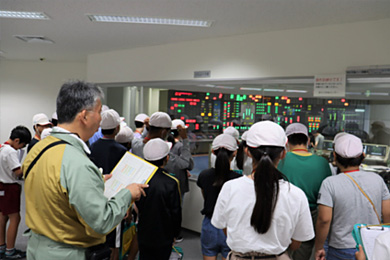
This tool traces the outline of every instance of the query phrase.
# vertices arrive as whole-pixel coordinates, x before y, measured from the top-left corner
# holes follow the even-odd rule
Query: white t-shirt
[[[4,144],[0,149],[0,182],[5,183],[16,183],[20,182],[15,178],[17,177],[13,174],[13,170],[19,167],[21,167],[19,160],[18,152],[14,148],[7,144]]]
[[[377,260],[390,259],[390,231],[380,235],[376,238],[374,247],[373,260]]]
[[[303,191],[297,187],[283,180],[279,180],[279,193],[273,216],[272,222],[268,231],[264,234],[257,233],[250,223],[252,213],[256,199],[255,194],[254,181],[248,177],[244,177],[226,182],[222,188],[217,201],[211,223],[216,227],[220,229],[227,228],[227,243],[230,248],[236,252],[245,253],[252,251],[269,254],[279,254],[285,251],[291,243],[291,239],[298,241],[307,241],[314,238],[314,233],[311,216],[307,199]]]

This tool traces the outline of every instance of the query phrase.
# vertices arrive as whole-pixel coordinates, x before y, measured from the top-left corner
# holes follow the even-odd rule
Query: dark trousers
[[[139,245],[139,260],[169,260],[172,250],[172,246],[158,247],[143,246]]]

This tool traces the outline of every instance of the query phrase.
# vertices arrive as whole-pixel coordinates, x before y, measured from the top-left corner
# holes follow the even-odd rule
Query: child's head
[[[334,143],[334,147],[336,162],[340,167],[340,165],[345,168],[355,166],[359,166],[362,162],[364,160],[363,147],[361,139],[351,134],[343,133],[344,134],[339,134],[335,136]]]
[[[13,144],[12,146],[17,150],[22,148],[26,146],[31,140],[32,137],[30,131],[24,126],[17,126],[11,131],[10,138],[8,139],[12,140]]]
[[[168,142],[166,142],[160,138],[154,138],[147,142],[144,147],[143,150],[145,160],[146,160],[151,163],[158,167],[164,167],[166,164],[169,158],[169,154],[172,143]]]

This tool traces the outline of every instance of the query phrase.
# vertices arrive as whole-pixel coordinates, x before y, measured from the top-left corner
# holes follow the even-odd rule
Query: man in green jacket
[[[26,209],[26,224],[31,230],[27,251],[27,258],[31,260],[60,259],[85,259],[86,248],[104,243],[106,234],[118,225],[125,215],[132,201],[139,200],[147,185],[131,184],[117,193],[113,198],[109,199],[104,196],[104,182],[101,172],[90,160],[87,156],[90,152],[85,142],[95,133],[99,126],[101,119],[101,102],[103,95],[100,89],[93,84],[81,82],[71,82],[63,85],[58,95],[57,100],[58,127],[54,128],[51,135],[35,145],[27,156],[23,165],[23,170],[25,181]],[[37,162],[33,160],[38,157]]]

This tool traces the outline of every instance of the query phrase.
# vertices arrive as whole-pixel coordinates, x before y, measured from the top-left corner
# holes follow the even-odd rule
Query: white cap
[[[228,134],[232,136],[237,140],[238,140],[239,136],[239,131],[234,127],[230,126],[226,128],[223,132],[224,134]]]
[[[33,125],[43,125],[41,126],[48,125],[52,125],[52,124],[49,120],[47,116],[43,113],[40,113],[33,116]]]
[[[181,125],[183,129],[184,128],[188,128],[187,127],[183,121],[179,119],[175,119],[172,121],[172,125],[171,129],[174,130],[176,130],[178,125]]]
[[[163,112],[156,112],[152,114],[149,121],[149,125],[154,127],[165,128],[171,128],[172,124],[172,121],[170,117],[167,113]]]
[[[108,106],[103,104],[102,107],[102,112],[109,110],[109,107]]]
[[[363,153],[363,146],[360,138],[357,137],[351,134],[345,133],[346,134],[339,135],[335,141],[335,152],[339,155],[344,158],[355,158],[359,156]]]
[[[121,122],[119,114],[114,110],[112,109],[108,109],[110,110],[103,111],[101,114],[101,118],[102,118],[100,123],[101,129],[105,130],[108,129],[113,129],[120,125],[120,121]]]
[[[51,128],[45,128],[42,132],[40,137],[41,139],[41,140],[45,138],[50,135],[53,129]]]
[[[148,115],[147,115],[143,113],[140,113],[142,114],[138,114],[135,118],[134,121],[141,122],[143,123],[146,118],[148,118]]]
[[[333,142],[334,144],[337,140],[337,139],[346,134],[349,134],[345,132],[340,132],[338,133],[334,136],[334,138]]]
[[[247,145],[254,148],[261,146],[270,146],[285,147],[287,140],[285,133],[282,127],[275,123],[271,121],[263,121],[256,123],[248,130],[247,139]]]
[[[235,151],[238,149],[237,142],[235,138],[228,134],[220,134],[213,140],[212,145],[212,150],[217,150],[220,148],[224,148],[230,151]]]
[[[293,134],[303,134],[307,136],[308,138],[308,130],[306,126],[300,123],[293,123],[289,125],[288,125],[285,132],[287,137]]]
[[[115,140],[119,143],[127,143],[132,141],[134,137],[134,133],[133,132],[128,126],[124,126],[123,128],[122,126],[119,132],[115,137]]]
[[[247,139],[247,137],[248,131],[246,131],[242,134],[241,139],[241,140],[246,141]]]
[[[55,112],[53,113],[51,118],[57,120],[58,120],[57,112]]]
[[[143,149],[143,152],[145,160],[152,161],[156,161],[161,159],[165,157],[169,154],[172,143],[168,142],[165,141],[160,138],[155,138],[153,139],[152,139],[146,143]]]

